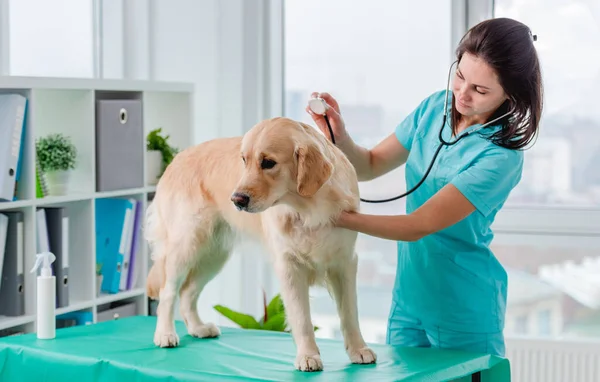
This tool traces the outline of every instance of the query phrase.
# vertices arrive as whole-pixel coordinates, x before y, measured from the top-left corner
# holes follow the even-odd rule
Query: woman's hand
[[[339,228],[343,228],[352,229],[350,222],[353,217],[356,217],[356,212],[342,211],[341,213],[335,222],[334,225]]]
[[[311,95],[312,98],[321,97],[327,104],[326,114],[332,129],[336,144],[342,144],[348,137],[344,122],[341,115],[338,103],[330,94],[314,92]],[[330,141],[331,139],[329,129],[323,115],[315,114],[307,104],[306,110],[311,116],[313,120],[319,128]]]

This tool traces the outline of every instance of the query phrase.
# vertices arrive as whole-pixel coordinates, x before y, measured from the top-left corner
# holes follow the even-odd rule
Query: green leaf
[[[260,325],[255,319],[255,318],[249,315],[233,311],[229,308],[225,307],[221,305],[215,305],[214,308],[216,310],[224,316],[240,326],[241,328],[250,329],[260,329]]]
[[[281,312],[276,314],[269,317],[267,321],[263,324],[262,328],[263,330],[278,331],[282,332],[286,330],[286,325],[287,327],[285,312]]]
[[[269,321],[271,316],[272,317],[282,312],[285,312],[285,309],[280,294],[278,294],[274,296],[274,297],[270,302],[266,308],[267,312],[267,321]]]
[[[169,135],[161,135],[162,128],[158,128],[153,130],[147,135],[146,142],[146,146],[147,150],[160,151],[162,156],[162,170],[161,174],[171,162],[178,153],[180,151],[176,148],[171,146],[168,141],[170,137]]]

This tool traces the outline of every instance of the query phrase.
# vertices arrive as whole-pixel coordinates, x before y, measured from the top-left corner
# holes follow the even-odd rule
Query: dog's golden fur
[[[357,258],[355,252],[356,232],[334,227],[332,223],[342,210],[359,210],[358,184],[354,168],[343,153],[312,127],[286,118],[275,118],[260,122],[242,137],[217,139],[194,146],[179,153],[168,167],[158,183],[154,200],[147,210],[145,236],[151,246],[154,263],[147,278],[147,292],[150,297],[159,300],[157,325],[154,337],[155,345],[163,347],[177,346],[179,342],[174,326],[174,302],[179,295],[181,313],[189,333],[198,338],[219,336],[220,332],[214,324],[202,322],[197,312],[197,300],[203,288],[222,268],[229,256],[238,235],[249,235],[260,240],[268,251],[280,282],[282,296],[297,351],[295,366],[301,370],[319,370],[323,368],[310,316],[308,287],[317,284],[327,286],[336,302],[346,349],[353,363],[375,363],[376,355],[364,342],[358,323],[356,288]],[[247,205],[235,205],[236,195],[246,195]]]

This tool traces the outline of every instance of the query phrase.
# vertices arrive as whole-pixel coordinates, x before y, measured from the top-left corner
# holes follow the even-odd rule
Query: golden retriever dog
[[[159,347],[176,347],[180,342],[174,326],[174,308],[178,295],[181,315],[191,336],[202,338],[220,336],[220,331],[214,324],[203,322],[197,313],[197,301],[204,286],[220,272],[240,236],[248,235],[259,240],[268,252],[281,286],[281,295],[296,349],[295,368],[304,371],[322,370],[323,366],[311,319],[309,301],[309,287],[313,285],[326,286],[336,303],[346,350],[352,363],[375,363],[377,355],[365,344],[359,327],[356,290],[357,258],[355,251],[356,232],[335,227],[332,223],[342,210],[359,210],[358,182],[354,168],[344,154],[313,127],[285,118],[274,118],[258,123],[242,137],[215,139],[184,150],[177,155],[165,171],[157,186],[155,196],[146,213],[145,237],[150,245],[154,262],[147,279],[147,292],[150,297],[159,301],[154,342]]]

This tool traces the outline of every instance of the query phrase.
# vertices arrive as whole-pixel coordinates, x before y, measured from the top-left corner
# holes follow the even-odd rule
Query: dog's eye
[[[272,160],[268,159],[263,159],[261,163],[261,168],[264,169],[269,169],[273,168],[276,164],[276,162]]]

